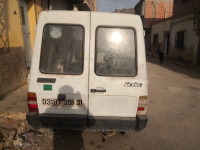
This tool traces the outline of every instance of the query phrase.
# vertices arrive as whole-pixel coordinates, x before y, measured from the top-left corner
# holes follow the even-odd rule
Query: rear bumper
[[[127,117],[90,117],[83,115],[62,115],[48,114],[44,114],[40,115],[39,113],[32,112],[28,112],[26,116],[29,124],[33,126],[35,128],[41,128],[46,127],[44,128],[61,129],[59,128],[68,129],[85,130],[106,131],[106,130],[113,131],[138,130],[136,131],[141,130],[146,127],[146,126],[148,119],[146,115],[145,116]]]

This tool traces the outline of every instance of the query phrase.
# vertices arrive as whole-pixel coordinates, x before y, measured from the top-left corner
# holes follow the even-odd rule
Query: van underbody
[[[146,127],[147,122],[148,120],[147,115],[139,115],[135,117],[89,117],[85,115],[74,115],[67,114],[69,115],[63,114],[40,114],[37,112],[28,112],[27,115],[27,119],[29,124],[33,126],[35,128],[41,128],[62,129],[67,129],[80,130],[109,131],[121,131],[134,130],[139,131]]]

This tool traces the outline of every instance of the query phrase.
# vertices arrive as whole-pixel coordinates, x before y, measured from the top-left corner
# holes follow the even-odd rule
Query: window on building
[[[156,45],[158,44],[158,34],[154,34],[153,37],[153,44]]]
[[[175,42],[175,46],[180,49],[184,49],[185,42],[184,38],[185,40],[185,31],[179,31],[181,32],[177,32],[176,35]]]
[[[189,2],[191,0],[182,0],[182,4],[185,4]]]

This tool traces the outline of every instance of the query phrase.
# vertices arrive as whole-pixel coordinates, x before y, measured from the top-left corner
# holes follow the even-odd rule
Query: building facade
[[[200,66],[200,4],[199,0],[174,0],[174,6],[173,17],[171,23],[171,35],[170,46],[169,55],[172,57],[180,59],[194,64]]]
[[[135,14],[135,12],[134,8],[127,9],[125,8],[123,9],[115,9],[114,13],[122,13],[131,14]]]
[[[24,46],[23,33],[21,23],[21,19],[19,5],[19,1],[15,0],[1,0],[0,3],[0,69],[0,100],[2,99],[3,95],[4,95],[8,92],[13,90],[22,85],[26,83],[27,74],[26,71],[25,51]]]
[[[173,0],[140,0],[135,7],[135,13],[139,15],[140,15],[143,22],[145,33],[145,42],[146,50],[150,50],[151,48],[151,28],[152,24],[154,24],[160,21],[168,18],[172,16],[173,8]]]
[[[169,54],[169,47],[170,37],[171,31],[170,33],[171,27],[171,18],[167,18],[169,19],[166,19],[157,23],[153,24],[152,23],[151,34],[151,48],[150,52],[152,53],[156,53],[158,49],[159,46],[159,49],[163,50],[164,54],[167,55]]]
[[[0,69],[1,67],[0,74],[0,100],[7,93],[23,85],[27,82],[27,67],[30,67],[31,63],[32,52],[34,43],[35,35],[35,31],[39,14],[43,10],[60,10],[83,11],[96,11],[96,0],[0,0]]]

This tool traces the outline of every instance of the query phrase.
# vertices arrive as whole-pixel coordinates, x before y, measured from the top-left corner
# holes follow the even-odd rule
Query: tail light
[[[32,112],[38,112],[37,98],[36,93],[33,93],[29,92],[28,95],[28,99],[27,99],[29,111]]]
[[[146,115],[147,103],[147,96],[140,96],[139,98],[137,111],[137,115]]]

